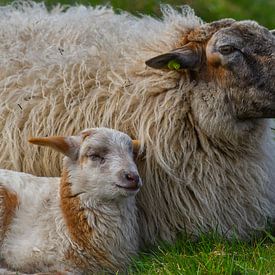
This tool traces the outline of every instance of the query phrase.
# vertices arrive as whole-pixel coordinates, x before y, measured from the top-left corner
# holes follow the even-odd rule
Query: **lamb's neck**
[[[91,261],[96,261],[100,266],[104,266],[108,269],[121,268],[121,263],[125,263],[125,259],[129,258],[137,250],[137,246],[138,227],[136,219],[136,210],[134,198],[126,198],[121,202],[116,202],[102,203],[98,201],[94,204],[85,194],[73,195],[71,191],[71,184],[69,181],[68,171],[64,170],[61,178],[60,189],[61,208],[65,223],[68,229],[71,240],[83,250],[87,252]],[[116,251],[115,255],[111,254],[111,251]],[[90,265],[89,261],[84,264]]]

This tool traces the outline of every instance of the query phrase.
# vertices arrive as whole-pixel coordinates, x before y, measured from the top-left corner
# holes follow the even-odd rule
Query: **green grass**
[[[195,242],[184,238],[180,238],[175,245],[170,245],[164,244],[150,251],[141,253],[139,257],[134,262],[128,274],[167,274],[171,275],[182,274],[241,274],[275,274],[275,246],[274,237],[268,234],[260,240],[254,242],[248,243],[237,241],[225,241],[214,235],[210,236],[204,236]]]
[[[134,262],[128,274],[131,274],[192,274],[275,274],[275,239],[268,233],[264,238],[252,243],[247,243],[235,241],[231,242],[223,240],[216,236],[205,236],[194,242],[182,237],[173,245],[164,244],[151,250],[146,252],[142,252]],[[211,21],[226,17],[231,17],[237,19],[251,19],[255,20],[271,29],[275,29],[275,1],[273,0],[211,0],[171,0],[167,1],[149,0],[139,0],[135,1],[125,0],[112,0],[108,1],[92,0],[62,0],[58,1],[52,0],[46,0],[45,2],[49,8],[59,2],[66,4],[73,5],[77,3],[86,5],[90,4],[95,5],[110,3],[117,9],[127,10],[135,14],[144,13],[160,16],[159,2],[168,3],[175,6],[183,5],[185,3],[190,5],[195,9],[196,13],[206,21]],[[8,0],[0,0],[0,6],[12,2]]]
[[[237,19],[252,19],[257,21],[261,24],[271,29],[275,29],[275,18],[274,14],[275,8],[275,0],[200,0],[161,0],[99,0],[46,0],[44,1],[49,7],[57,4],[58,2],[63,4],[70,5],[80,4],[89,5],[96,5],[109,3],[117,9],[127,10],[133,13],[143,13],[152,14],[158,16],[160,15],[159,7],[160,3],[166,3],[176,6],[188,4],[194,8],[197,14],[206,21],[211,21],[226,17],[231,17]],[[9,0],[0,0],[0,6],[12,2]]]

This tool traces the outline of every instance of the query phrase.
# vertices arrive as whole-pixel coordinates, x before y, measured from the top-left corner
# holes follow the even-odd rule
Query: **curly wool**
[[[125,12],[115,14],[110,7],[71,7],[64,11],[60,7],[48,12],[43,4],[27,3],[1,8],[0,15],[1,57],[0,64],[0,113],[1,145],[0,165],[4,168],[47,176],[59,175],[61,162],[58,154],[51,151],[30,148],[27,142],[28,136],[70,135],[91,127],[111,127],[127,133],[133,138],[138,138],[146,149],[146,158],[139,161],[139,170],[145,186],[138,196],[139,215],[142,240],[153,243],[160,239],[171,241],[181,229],[194,235],[213,229],[229,237],[235,234],[239,237],[247,238],[252,230],[265,228],[268,216],[274,216],[274,191],[275,176],[270,164],[275,158],[272,154],[270,132],[267,121],[263,121],[246,138],[244,146],[235,135],[234,126],[222,122],[217,126],[224,129],[225,140],[214,140],[206,133],[195,130],[196,119],[192,115],[191,109],[197,104],[192,98],[198,93],[208,91],[215,94],[223,93],[210,86],[197,86],[188,80],[188,76],[173,71],[165,72],[150,69],[145,66],[145,60],[163,52],[167,52],[181,43],[180,39],[191,30],[201,25],[202,21],[187,6],[177,11],[168,6],[162,6],[163,16],[161,20],[147,16],[135,17]],[[208,115],[202,112],[201,117],[207,123]],[[220,150],[215,142],[222,144],[224,150]]]

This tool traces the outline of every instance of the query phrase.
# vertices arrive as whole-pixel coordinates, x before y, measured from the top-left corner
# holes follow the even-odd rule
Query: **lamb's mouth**
[[[116,186],[122,189],[124,189],[128,191],[134,191],[132,192],[137,191],[140,189],[140,185],[138,184],[134,184],[122,185],[116,184]]]

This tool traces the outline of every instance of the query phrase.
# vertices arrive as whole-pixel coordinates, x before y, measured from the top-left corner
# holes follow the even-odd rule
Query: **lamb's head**
[[[63,176],[67,176],[71,186],[71,192],[73,196],[79,194],[84,194],[98,200],[111,200],[123,197],[131,196],[136,194],[141,186],[141,181],[134,159],[134,153],[138,150],[139,142],[135,140],[131,140],[129,136],[123,133],[112,129],[104,128],[95,128],[82,131],[79,136],[74,136],[62,137],[58,136],[38,138],[31,138],[29,141],[34,144],[51,147],[56,150],[62,153],[66,156],[63,163]]]
[[[189,33],[183,38],[182,47],[174,49],[170,52],[155,57],[145,62],[148,66],[159,69],[177,69],[180,74],[188,75],[190,79],[196,83],[198,89],[194,89],[198,93],[193,95],[194,103],[192,112],[196,116],[202,115],[202,112],[207,112],[207,106],[211,106],[213,117],[225,115],[230,117],[238,121],[249,121],[260,118],[275,118],[275,38],[274,33],[252,21],[236,21],[232,19],[224,19],[209,24],[205,24]],[[203,106],[204,111],[202,111],[199,105]],[[208,116],[207,120],[212,119]]]

